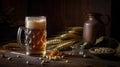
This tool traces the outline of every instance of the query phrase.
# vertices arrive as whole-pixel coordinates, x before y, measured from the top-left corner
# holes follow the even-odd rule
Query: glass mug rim
[[[28,18],[42,18],[46,19],[46,16],[26,16],[25,19]]]

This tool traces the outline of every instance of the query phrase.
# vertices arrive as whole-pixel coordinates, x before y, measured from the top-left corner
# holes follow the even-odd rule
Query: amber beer
[[[29,55],[45,55],[46,53],[46,18],[44,17],[39,18],[41,17],[26,17],[26,23],[25,21],[26,25],[25,23],[26,28],[25,35],[25,42],[27,46],[26,47],[26,54]]]

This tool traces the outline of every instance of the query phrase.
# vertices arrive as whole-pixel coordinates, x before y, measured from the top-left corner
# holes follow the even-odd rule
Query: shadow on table
[[[105,56],[103,57],[104,56],[100,57],[101,59],[114,61],[120,61],[120,57],[116,56]]]

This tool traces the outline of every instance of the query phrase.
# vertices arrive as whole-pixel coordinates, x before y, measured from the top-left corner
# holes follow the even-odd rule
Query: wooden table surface
[[[75,56],[77,55],[69,57],[65,57],[65,59],[53,61],[50,61],[50,63],[41,64],[41,61],[43,61],[39,59],[40,57],[29,56],[25,55],[24,51],[9,51],[1,49],[0,52],[0,67],[120,67],[120,59],[116,59],[115,57],[110,57],[109,59],[103,58],[98,57],[88,53],[86,58],[82,58],[84,57],[80,55]],[[27,62],[28,60],[30,64],[25,63]],[[1,56],[4,54],[5,57]],[[17,56],[19,55],[20,57]],[[69,62],[66,62],[67,61]]]

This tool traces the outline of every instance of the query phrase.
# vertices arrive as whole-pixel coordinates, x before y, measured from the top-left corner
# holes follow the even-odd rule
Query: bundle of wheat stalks
[[[56,36],[52,38],[47,40],[47,49],[58,50],[62,50],[67,48],[71,46],[77,45],[78,46],[82,44],[83,42],[83,37],[82,39],[83,35],[83,27],[74,27],[70,28],[67,32],[63,33],[61,33],[61,34]]]
[[[60,50],[58,51],[63,50],[71,46],[80,47],[80,45],[85,45],[88,43],[84,42],[83,37],[83,27],[73,27],[71,28],[65,33],[63,33],[52,38],[47,40],[47,49],[54,50]],[[112,48],[116,50],[119,55],[120,52],[120,46],[118,44],[119,42],[118,41],[114,39],[109,37],[102,36],[98,38],[97,37],[94,47],[107,47]]]

